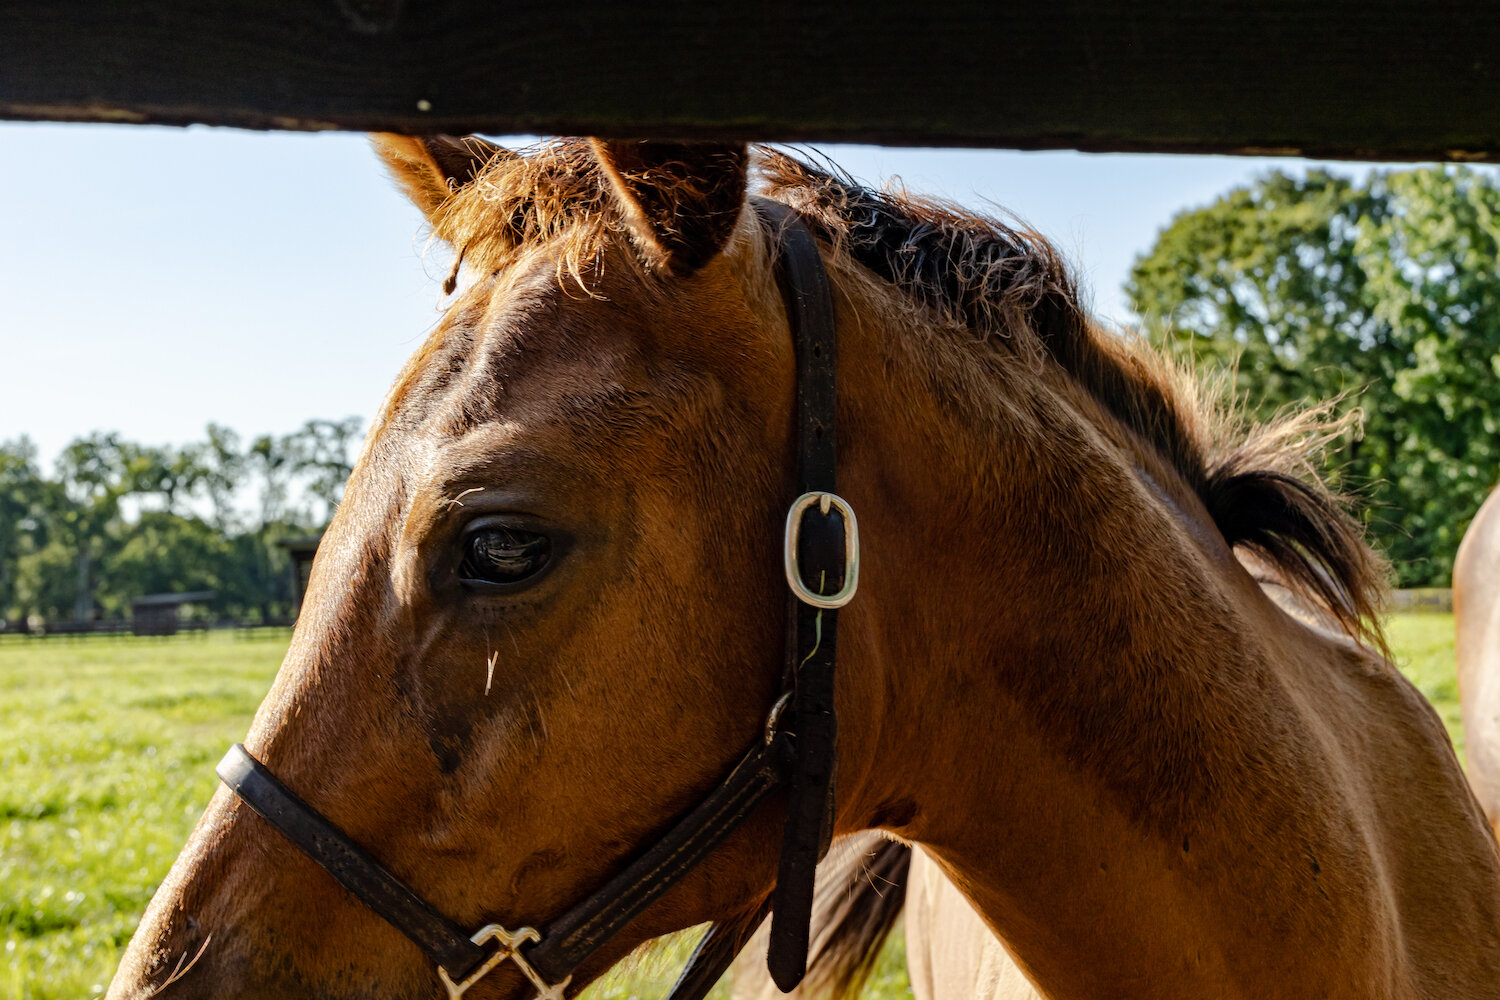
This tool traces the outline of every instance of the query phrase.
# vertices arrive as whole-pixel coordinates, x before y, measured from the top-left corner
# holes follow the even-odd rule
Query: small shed
[[[313,560],[322,537],[322,533],[314,535],[282,539],[276,544],[287,552],[291,560],[291,566],[294,602],[294,616],[299,613],[308,586]]]
[[[178,630],[180,607],[185,604],[200,603],[212,600],[216,595],[216,591],[198,591],[200,592],[168,593],[145,595],[134,599],[131,603],[131,632],[139,636],[162,636],[175,634]]]

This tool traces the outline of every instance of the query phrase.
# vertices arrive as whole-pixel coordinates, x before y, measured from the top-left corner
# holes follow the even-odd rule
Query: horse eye
[[[463,540],[463,557],[458,573],[463,582],[511,585],[520,583],[538,574],[547,564],[551,556],[552,542],[548,536],[524,530],[494,526],[484,526],[469,530]]]

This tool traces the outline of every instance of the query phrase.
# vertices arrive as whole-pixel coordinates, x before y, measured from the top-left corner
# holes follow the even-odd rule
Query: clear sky
[[[424,258],[421,219],[388,181],[362,136],[346,134],[264,134],[222,129],[0,124],[0,440],[29,434],[48,463],[69,439],[94,430],[116,430],[141,443],[179,443],[199,438],[210,420],[250,435],[292,430],[309,418],[371,417],[396,372],[435,321],[443,267]],[[927,150],[828,145],[819,149],[866,182],[899,174],[911,190],[943,195],[972,206],[1000,205],[1053,239],[1078,266],[1096,311],[1109,318],[1129,316],[1121,290],[1132,260],[1179,209],[1200,205],[1278,163],[1302,170],[1307,161],[958,150]]]

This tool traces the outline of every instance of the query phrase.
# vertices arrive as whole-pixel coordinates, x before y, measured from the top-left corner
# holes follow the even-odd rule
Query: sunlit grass
[[[1411,613],[1391,617],[1387,627],[1388,637],[1397,665],[1435,707],[1445,724],[1459,756],[1463,761],[1464,737],[1460,716],[1454,658],[1454,619],[1452,614],[1426,613]]]
[[[264,631],[245,635],[221,633],[162,639],[0,640],[0,906],[0,997],[22,1000],[79,1000],[101,994],[145,905],[215,789],[213,765],[228,744],[242,736],[284,653],[289,633]],[[1451,615],[1404,615],[1391,620],[1390,635],[1400,666],[1438,708],[1461,750],[1462,742],[1453,676]],[[590,1000],[652,1000],[665,994],[692,942],[681,938],[640,962],[629,963],[590,990]],[[873,1000],[900,1000],[908,991],[899,933],[884,953],[865,996]]]
[[[228,633],[161,639],[109,638],[9,641],[0,645],[0,866],[0,933],[5,941],[0,993],[11,998],[75,1000],[100,994],[149,897],[181,847],[214,788],[213,764],[230,742],[242,736],[281,659],[288,640],[287,632],[262,632],[245,639]]]

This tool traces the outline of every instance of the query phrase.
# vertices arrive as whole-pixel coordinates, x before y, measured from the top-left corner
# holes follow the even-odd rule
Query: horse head
[[[793,477],[794,349],[764,226],[746,206],[748,154],[742,145],[564,141],[528,158],[474,139],[380,137],[376,144],[399,183],[460,258],[468,279],[390,391],[320,548],[289,652],[244,744],[282,781],[459,925],[541,925],[600,884],[712,786],[759,735],[780,687],[786,608],[779,543]],[[110,994],[138,999],[164,987],[184,996],[432,997],[439,989],[430,961],[222,788],[147,911]],[[753,907],[773,885],[780,815],[764,810],[577,972],[581,985],[646,938]],[[497,970],[474,995],[514,995],[526,987],[514,970]]]

